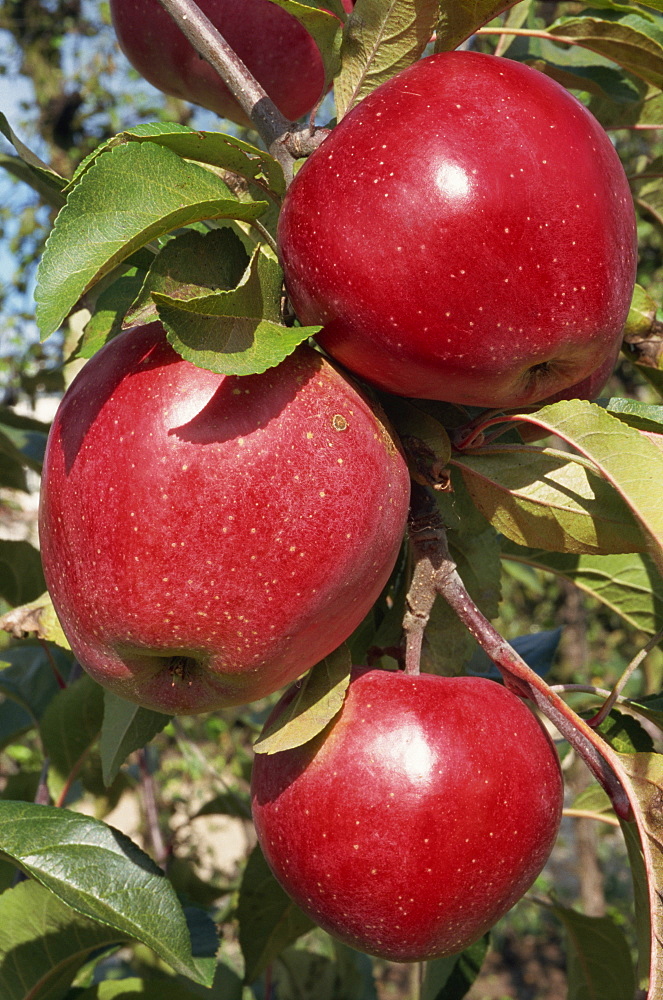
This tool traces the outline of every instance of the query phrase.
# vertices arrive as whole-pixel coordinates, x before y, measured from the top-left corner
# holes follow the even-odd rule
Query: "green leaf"
[[[460,954],[426,962],[426,971],[420,1000],[462,1000],[466,995],[479,974],[489,947],[490,937],[486,934],[476,942]]]
[[[48,205],[57,209],[61,208],[65,201],[63,191],[67,182],[38,157],[16,136],[4,114],[0,113],[0,131],[13,146],[19,157],[3,156],[0,162],[2,166],[19,179],[29,184]]]
[[[39,639],[48,642],[52,642],[64,649],[71,649],[59,622],[49,594],[45,592],[37,599],[14,609],[0,618],[0,628],[8,632],[16,638],[21,638],[35,636]]]
[[[131,977],[118,980],[106,980],[91,987],[71,998],[71,1000],[199,1000],[201,994],[188,988],[179,980],[161,975],[157,978],[148,980]],[[241,995],[241,984],[237,976],[238,994],[238,1000]],[[228,995],[228,1000],[233,999]]]
[[[528,417],[535,425],[546,428],[560,437],[595,465],[596,469],[613,487],[629,507],[641,525],[649,553],[659,569],[663,568],[663,507],[660,502],[660,484],[663,479],[663,452],[642,433],[626,425],[595,404],[579,400],[572,400],[548,405]]]
[[[460,468],[467,488],[476,506],[497,530],[516,543],[553,551],[594,553],[641,552],[647,548],[640,526],[618,492],[582,460],[550,448],[498,443],[454,458],[452,463]]]
[[[391,397],[385,394],[381,399],[381,404],[394,428],[404,449],[412,478],[424,485],[437,485],[445,481],[448,476],[446,469],[451,455],[451,444],[448,433],[442,423],[428,412],[417,405],[416,401]]]
[[[470,595],[488,619],[497,616],[500,590],[500,546],[498,536],[492,527],[489,526],[479,533],[449,531],[448,538],[450,551]],[[424,635],[421,657],[421,667],[423,671],[448,676],[460,674],[476,647],[475,640],[446,601],[438,597],[434,604]]]
[[[348,18],[343,33],[341,48],[342,65],[334,86],[335,100],[338,120],[379,85],[421,57],[434,32],[438,14],[438,0],[358,0]]]
[[[320,327],[287,327],[282,325],[279,318],[282,273],[275,260],[257,248],[238,287],[230,291],[220,291],[183,300],[157,292],[153,293],[160,319],[166,330],[168,340],[180,355],[198,366],[221,374],[234,375],[258,374],[278,364],[310,336],[319,331]]]
[[[594,782],[586,788],[581,791],[572,801],[572,808],[580,810],[589,811],[598,814],[615,814],[609,797],[603,788],[598,783]]]
[[[107,926],[80,916],[37,882],[27,880],[0,894],[0,994],[4,1000],[64,1000],[77,972],[89,959],[92,953],[123,943],[125,937]]]
[[[37,549],[26,541],[14,541],[1,539],[0,544],[0,595],[12,608],[35,599],[44,592],[45,586],[40,555]]]
[[[637,719],[617,709],[613,709],[596,730],[614,750],[622,754],[641,752],[647,753],[652,751],[654,747],[652,738]]]
[[[344,644],[311,669],[303,681],[297,682],[295,686],[296,692],[285,709],[272,724],[267,725],[254,745],[254,750],[259,753],[271,754],[303,745],[319,734],[337,714],[341,709],[350,680],[351,662],[348,647]]]
[[[645,984],[649,977],[649,967],[651,948],[651,931],[649,891],[646,866],[638,830],[635,823],[621,820],[620,824],[627,851],[633,888],[635,918],[634,922],[637,942],[637,978],[640,983]]]
[[[37,320],[44,338],[56,331],[81,296],[96,282],[150,241],[175,229],[203,219],[255,219],[268,208],[266,202],[244,203],[235,199],[223,181],[208,169],[183,160],[175,153],[152,142],[124,144],[103,154],[95,161],[70,193],[66,204],[58,216],[38,269],[37,302]]]
[[[101,757],[104,784],[108,787],[112,784],[127,756],[134,751],[147,745],[169,722],[171,717],[128,702],[107,690],[104,694],[104,706],[99,749]]]
[[[222,228],[204,233],[190,230],[169,240],[156,257],[145,279],[139,294],[125,318],[124,327],[146,324],[158,318],[157,307],[151,293],[158,292],[172,299],[181,300],[193,299],[211,291],[235,289],[247,269],[249,258],[238,236],[228,228]]]
[[[661,405],[643,403],[623,397],[611,398],[605,402],[605,410],[632,427],[657,434],[663,433],[663,406]]]
[[[437,27],[435,52],[448,51],[456,48],[479,28],[506,10],[513,6],[516,0],[443,0],[440,4],[440,15]]]
[[[584,16],[559,19],[547,29],[552,36],[571,38],[575,42],[612,60],[623,68],[658,88],[663,87],[663,48],[660,25],[644,13],[634,13],[626,15],[605,11],[599,16]]]
[[[246,819],[251,817],[251,808],[249,795],[237,789],[228,789],[227,791],[219,794],[209,801],[190,818],[194,819],[202,816],[215,815],[224,815],[236,818]]]
[[[41,719],[51,701],[60,690],[53,666],[67,677],[71,662],[67,655],[54,650],[47,650],[38,645],[27,644],[13,647],[2,652],[0,666],[0,692],[6,697],[17,703],[27,712],[34,724]]]
[[[314,923],[301,911],[280,886],[272,874],[259,847],[256,846],[249,857],[241,882],[237,914],[239,925],[239,940],[245,963],[245,979],[248,984],[254,982],[271,962],[292,942],[315,927]]]
[[[121,332],[125,315],[140,292],[146,275],[134,267],[121,274],[106,288],[100,293],[95,303],[91,318],[85,326],[81,340],[75,352],[75,358],[90,358],[111,338]]]
[[[173,889],[161,869],[126,836],[101,822],[63,809],[27,803],[0,801],[0,849],[17,863],[30,875],[79,913],[108,925],[121,935],[143,942],[175,970],[204,985],[209,985],[214,969],[191,955],[191,943],[185,917]]]
[[[99,156],[110,149],[131,142],[150,142],[167,148],[184,159],[205,163],[237,174],[280,196],[286,191],[283,170],[279,163],[268,153],[237,137],[218,132],[192,130],[187,126],[171,122],[158,122],[138,125],[119,134],[98,147],[79,167],[71,182],[70,187],[74,186]]]
[[[552,911],[564,925],[568,943],[567,975],[568,981],[568,1000],[623,1000],[627,997],[633,997],[636,989],[635,975],[629,947],[623,931],[610,916],[600,917],[591,917],[559,905],[553,905]]]
[[[0,430],[4,438],[15,451],[7,453],[16,455],[17,459],[38,473],[41,472],[47,437],[50,425],[41,421],[17,413],[9,407],[0,407]]]
[[[275,995],[284,1000],[377,1000],[377,996],[370,958],[330,938],[324,939],[321,934],[316,934],[309,947],[309,941],[302,941],[282,952],[274,962],[273,973]]]
[[[56,695],[49,704],[40,721],[40,731],[45,754],[49,758],[48,787],[53,800],[57,802],[63,791],[78,772],[82,762],[100,734],[103,712],[103,689],[87,675],[83,675]]]
[[[653,635],[663,626],[663,579],[653,562],[646,556],[634,554],[622,554],[602,556],[562,554],[536,551],[518,546],[505,540],[502,544],[502,558],[514,560],[537,569],[553,573],[571,581],[583,591],[600,601],[620,616],[633,628]]]

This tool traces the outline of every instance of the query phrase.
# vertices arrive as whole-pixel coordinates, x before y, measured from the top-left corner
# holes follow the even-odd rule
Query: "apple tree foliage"
[[[663,626],[663,429],[660,288],[647,261],[663,224],[662,166],[655,139],[663,124],[663,1],[558,5],[496,0],[358,0],[349,18],[332,1],[337,20],[314,1],[274,0],[307,25],[319,44],[333,89],[337,118],[399,70],[431,51],[448,51],[462,44],[534,65],[582,98],[614,139],[628,172],[646,246],[621,351],[630,390],[591,402],[570,399],[515,414],[390,398],[381,400],[408,453],[415,488],[425,491],[444,557],[460,574],[420,611],[410,587],[413,567],[426,563],[415,543],[398,565],[386,593],[344,647],[309,673],[282,726],[262,733],[255,750],[268,753],[303,744],[321,731],[342,705],[351,661],[396,666],[407,608],[428,622],[419,642],[422,669],[446,675],[497,668],[504,680],[533,702],[589,767],[597,782],[575,807],[621,824],[633,875],[636,954],[618,921],[545,902],[567,932],[570,995],[613,999],[660,996],[663,990],[662,693],[625,697],[622,689],[641,660],[635,660],[607,701],[588,670],[580,715],[571,691],[549,687],[536,665],[549,659],[549,634],[529,635],[509,645],[489,624],[497,616],[504,567],[529,568],[569,581],[643,638],[643,654],[658,644]],[[258,850],[251,854],[239,882],[225,891],[195,894],[122,833],[76,809],[83,788],[110,803],[139,764],[149,772],[151,740],[176,721],[105,694],[74,662],[43,585],[38,553],[25,541],[0,543],[6,643],[0,675],[0,742],[6,748],[28,733],[39,750],[40,768],[7,780],[0,804],[0,993],[9,1000],[101,1000],[136,997],[286,997],[311,979],[319,997],[374,997],[369,958],[328,940],[310,948],[292,947],[313,927],[275,882]],[[215,372],[240,376],[268,371],[319,330],[295,325],[284,305],[273,234],[295,157],[251,133],[193,129],[178,121],[153,121],[107,135],[71,174],[31,153],[3,115],[0,128],[15,150],[1,164],[34,189],[56,217],[39,266],[35,317],[44,340],[61,330],[79,329],[74,358],[87,359],[122,328],[159,319],[181,356]],[[25,491],[28,471],[39,473],[47,426],[6,406],[0,410],[0,485]],[[460,955],[427,964],[421,994],[430,1000],[464,997],[481,967],[487,944],[482,940]],[[207,812],[247,817],[248,801],[243,789],[224,792],[208,803]],[[109,957],[133,947],[130,979],[104,978]],[[242,725],[255,728],[259,713],[247,711]]]

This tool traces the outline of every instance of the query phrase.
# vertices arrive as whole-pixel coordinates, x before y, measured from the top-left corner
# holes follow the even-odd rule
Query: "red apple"
[[[268,0],[198,0],[198,5],[243,61],[285,117],[295,120],[308,113],[322,96],[325,80],[322,58],[313,38],[293,16]],[[247,125],[249,120],[216,72],[199,55],[157,0],[109,0],[113,24],[121,48],[136,70],[148,81],[163,92],[208,108],[222,117]],[[351,10],[353,0],[343,0],[344,9]]]
[[[252,783],[253,816],[261,848],[278,881],[301,909],[328,932],[357,949],[394,961],[420,961],[457,953],[482,935],[525,893],[540,872],[552,848],[561,816],[563,789],[557,754],[543,727],[524,703],[502,686],[485,678],[414,676],[377,670],[355,669],[342,711],[322,734],[304,746],[271,755],[256,754]]]
[[[489,407],[515,408],[549,397],[583,381],[617,353],[635,279],[636,234],[633,204],[625,174],[609,138],[591,114],[559,84],[524,64],[485,54],[462,51],[426,57],[384,83],[350,111],[298,173],[285,198],[278,235],[287,288],[300,321],[325,326],[318,339],[327,352],[365,380],[395,394]]]
[[[67,391],[56,416],[47,445],[40,512],[40,536],[46,581],[64,630],[83,667],[102,684],[129,700],[167,714],[204,712],[261,698],[290,682],[343,642],[372,606],[391,572],[403,537],[409,496],[407,466],[379,416],[348,382],[316,352],[306,346],[264,375],[236,377],[218,375],[183,360],[167,343],[160,323],[118,335],[87,363]]]

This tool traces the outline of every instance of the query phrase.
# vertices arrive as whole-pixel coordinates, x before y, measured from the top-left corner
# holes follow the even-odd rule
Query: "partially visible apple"
[[[457,953],[485,933],[530,887],[551,853],[560,822],[563,788],[557,754],[546,732],[525,704],[502,686],[484,678],[419,676],[356,668],[341,712],[322,734],[304,746],[270,755],[256,754],[252,783],[253,818],[261,848],[278,881],[303,911],[332,935],[360,950],[394,961],[420,961]],[[274,718],[281,712],[288,694],[275,709]]]
[[[217,375],[183,360],[170,346],[159,323],[121,333],[88,361],[65,394],[48,437],[40,509],[40,535],[45,578],[64,631],[83,667],[104,686],[143,706],[172,715],[203,712],[260,698],[290,682],[343,642],[368,612],[389,577],[402,541],[410,496],[406,463],[376,410],[320,354],[305,346],[266,374],[240,377]]]
[[[308,113],[322,96],[325,80],[321,55],[312,37],[294,17],[268,0],[198,0],[198,6],[225,38],[286,118],[295,120]],[[249,120],[216,72],[197,52],[157,0],[110,0],[112,22],[121,48],[136,70],[154,86],[166,93],[210,109],[222,117],[247,125]],[[345,9],[350,11],[354,0],[342,0]]]
[[[279,220],[278,239],[290,299],[301,322],[325,325],[317,339],[327,352],[370,383],[395,394],[494,408],[520,407],[553,396],[584,380],[617,355],[635,281],[636,233],[633,203],[624,170],[608,136],[590,112],[557,82],[522,63],[482,53],[458,51],[425,57],[377,88],[348,113],[299,171],[287,194]]]

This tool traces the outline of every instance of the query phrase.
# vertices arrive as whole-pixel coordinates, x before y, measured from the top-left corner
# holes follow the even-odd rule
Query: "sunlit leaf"
[[[255,752],[271,754],[303,745],[320,733],[341,709],[350,679],[351,663],[348,648],[344,645],[317,664],[295,688],[287,707],[273,723],[267,725],[254,745]]]
[[[276,881],[260,849],[257,845],[249,857],[241,882],[237,914],[239,925],[239,939],[245,963],[245,978],[248,983],[254,982],[283,949],[316,925],[295,904]]]
[[[150,710],[129,702],[107,690],[104,694],[104,706],[99,749],[101,755],[103,779],[107,787],[111,785],[128,755],[149,743],[154,736],[161,732],[170,719],[170,716]]]
[[[126,937],[107,925],[92,921],[75,912],[37,882],[27,880],[0,894],[0,995],[7,1000],[64,1000],[77,972],[89,959],[92,953],[124,942]]]
[[[338,120],[380,84],[418,59],[431,39],[436,25],[438,14],[438,0],[357,0],[344,28],[341,50],[342,68],[335,82],[334,89]]]
[[[214,969],[192,955],[190,937],[184,915],[173,889],[161,869],[125,835],[101,822],[64,809],[27,803],[2,800],[0,804],[0,851],[9,856],[29,874],[79,913],[112,927],[120,935],[141,941],[152,949],[175,970],[204,985],[209,985]]]
[[[44,338],[55,331],[79,299],[93,284],[152,240],[179,227],[204,219],[228,218],[250,220],[258,217],[268,207],[266,202],[245,203],[235,199],[225,183],[208,169],[184,160],[173,151],[150,142],[121,145],[101,155],[91,166],[70,193],[66,204],[57,217],[38,270],[37,301],[37,320]]]

